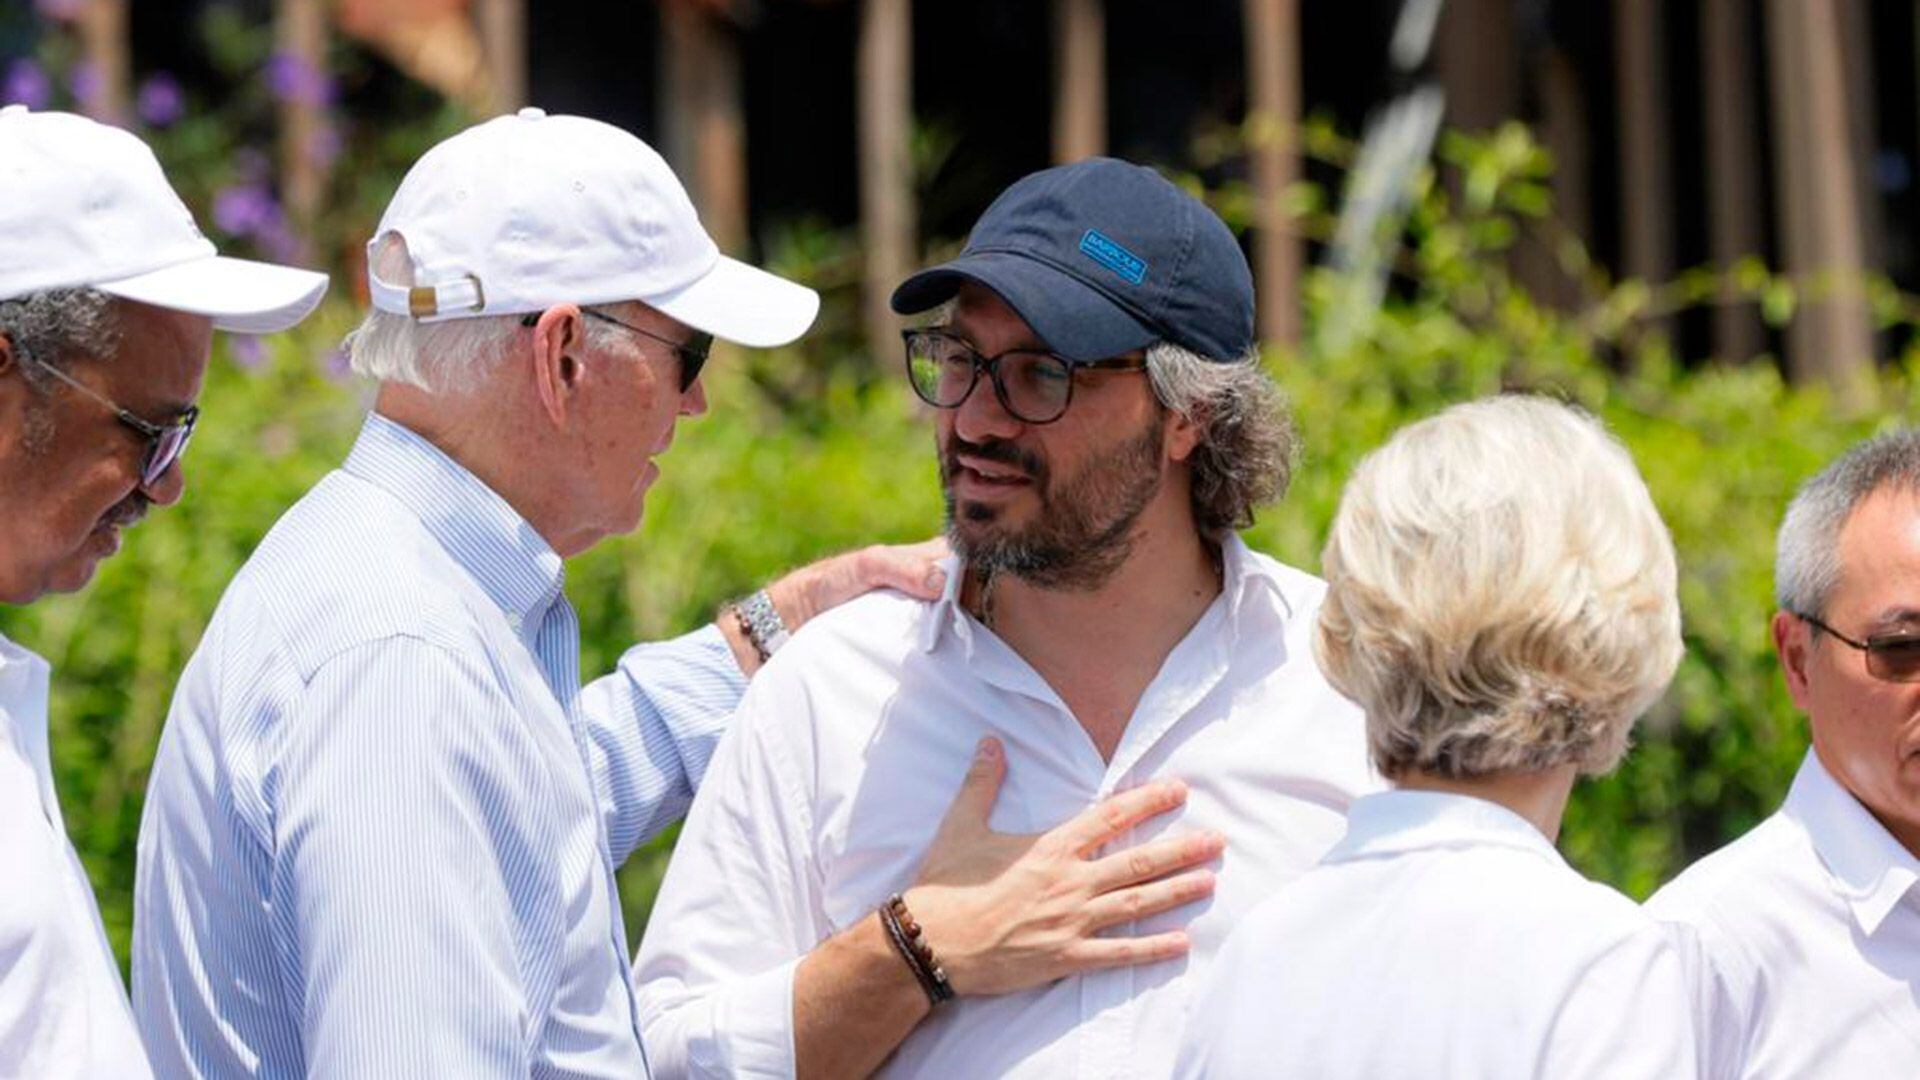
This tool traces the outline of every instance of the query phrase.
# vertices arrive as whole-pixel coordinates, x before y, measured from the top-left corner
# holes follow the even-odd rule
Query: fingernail
[[[927,573],[925,581],[927,588],[931,591],[938,592],[944,590],[946,579],[945,571],[938,567],[934,567]]]
[[[999,742],[994,738],[989,736],[981,739],[977,747],[977,752],[980,757],[991,759],[997,757],[1000,751]]]

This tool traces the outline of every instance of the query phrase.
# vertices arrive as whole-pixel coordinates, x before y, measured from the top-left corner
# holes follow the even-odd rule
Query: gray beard
[[[1055,488],[1046,469],[1011,447],[993,443],[979,449],[981,458],[1025,465],[1041,497],[1036,521],[1018,530],[994,526],[997,510],[981,504],[954,504],[951,449],[941,455],[948,541],[970,570],[991,576],[1005,571],[1038,588],[1085,591],[1101,587],[1124,564],[1134,548],[1134,526],[1163,483],[1161,456],[1164,420],[1157,418],[1146,431],[1107,452],[1093,456],[1078,473]]]

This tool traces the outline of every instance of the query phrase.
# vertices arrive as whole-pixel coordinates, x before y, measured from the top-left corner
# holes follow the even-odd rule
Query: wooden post
[[[1487,131],[1518,113],[1519,83],[1515,47],[1514,0],[1445,0],[1436,29],[1435,64],[1446,98],[1446,125],[1468,131]]]
[[[326,27],[327,9],[325,0],[278,0],[275,27],[276,50],[296,74],[288,80],[293,91],[282,95],[278,105],[281,198],[295,235],[304,243],[312,240],[312,229],[324,195],[325,171],[316,150],[323,129],[325,104],[318,91],[326,69]]]
[[[909,148],[911,115],[911,0],[863,0],[856,72],[860,194],[864,247],[864,323],[870,354],[877,362],[894,354],[898,323],[887,302],[891,291],[911,269],[916,245],[915,205]]]
[[[704,5],[678,0],[661,5],[661,57],[664,153],[680,175],[701,214],[703,223],[721,248],[733,255],[743,255],[748,241],[747,150],[738,42],[734,30]]]
[[[525,0],[475,0],[477,24],[486,68],[491,111],[497,115],[515,111],[527,104],[527,32]]]
[[[90,115],[105,122],[125,125],[129,119],[130,59],[127,18],[127,0],[86,0],[80,11],[76,26],[80,39],[82,60],[88,67],[96,84],[88,105]]]
[[[1303,258],[1301,244],[1283,203],[1286,190],[1300,178],[1299,122],[1302,104],[1298,0],[1246,0],[1244,10],[1250,113],[1247,126],[1255,206],[1253,247],[1259,335],[1263,343],[1293,345],[1300,340],[1299,290]]]
[[[1797,382],[1825,381],[1844,410],[1860,409],[1870,400],[1873,358],[1869,323],[1859,289],[1861,242],[1838,21],[1830,5],[1790,0],[1767,0],[1772,97],[1778,130],[1775,140],[1787,269],[1807,287],[1788,330],[1788,371]]]
[[[1059,165],[1106,153],[1107,144],[1105,56],[1105,26],[1103,0],[1053,0],[1054,64],[1053,160]]]
[[[1663,56],[1662,5],[1655,0],[1615,0],[1614,15],[1617,101],[1620,120],[1621,192],[1624,275],[1656,284],[1667,281],[1674,274],[1671,162],[1667,148],[1670,138],[1665,122],[1666,74]]]
[[[1585,245],[1592,239],[1588,111],[1578,73],[1572,60],[1557,47],[1547,46],[1537,55],[1538,90],[1541,107],[1540,139],[1552,158],[1553,217],[1561,228]],[[1515,271],[1537,302],[1564,311],[1574,311],[1583,300],[1579,268],[1565,266],[1555,241],[1564,234],[1550,231],[1524,234],[1514,250]]]
[[[1763,254],[1761,166],[1755,121],[1757,110],[1752,89],[1752,59],[1748,45],[1747,5],[1741,0],[1704,0],[1700,13],[1703,95],[1707,161],[1706,194],[1710,260],[1722,277],[1721,295],[1713,311],[1713,352],[1721,361],[1746,362],[1765,350],[1765,335],[1753,303],[1736,301],[1733,283],[1726,279],[1737,259]]]

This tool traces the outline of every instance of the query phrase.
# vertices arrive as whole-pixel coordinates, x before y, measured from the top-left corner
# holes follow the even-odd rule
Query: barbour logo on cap
[[[1096,229],[1088,229],[1078,246],[1081,252],[1133,284],[1138,285],[1144,282],[1148,263]]]

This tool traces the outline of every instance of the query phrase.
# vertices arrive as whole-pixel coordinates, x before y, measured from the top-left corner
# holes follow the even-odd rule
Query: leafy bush
[[[1537,304],[1506,272],[1508,249],[1545,222],[1544,160],[1520,130],[1485,141],[1451,140],[1446,151],[1470,183],[1457,200],[1435,175],[1424,176],[1407,228],[1402,271],[1381,310],[1347,317],[1338,276],[1316,271],[1303,289],[1308,346],[1267,358],[1292,399],[1306,449],[1292,492],[1248,533],[1253,545],[1312,569],[1349,468],[1400,425],[1461,400],[1516,387],[1556,393],[1598,412],[1633,449],[1681,550],[1688,657],[1620,772],[1577,789],[1561,845],[1579,868],[1641,896],[1695,857],[1747,829],[1776,805],[1805,746],[1805,729],[1784,695],[1769,648],[1772,532],[1795,484],[1854,441],[1915,412],[1914,382],[1904,367],[1889,373],[1873,414],[1840,418],[1819,391],[1787,388],[1770,365],[1683,370],[1641,323],[1672,291],[1604,282],[1572,312]],[[47,655],[55,667],[54,760],[69,827],[92,875],[114,943],[124,954],[129,932],[135,838],[146,776],[173,686],[227,580],[273,521],[347,451],[366,403],[365,391],[340,381],[332,349],[355,315],[338,299],[300,330],[258,346],[241,338],[217,346],[184,502],[141,525],[86,592],[0,613],[0,630]],[[568,590],[582,617],[584,671],[606,671],[628,642],[680,633],[708,619],[717,603],[792,565],[862,542],[924,538],[940,526],[929,426],[885,357],[878,365],[849,352],[855,289],[835,278],[826,341],[748,357],[725,353],[711,369],[714,415],[684,425],[638,535],[607,543],[569,565]],[[844,274],[846,238],[802,230],[778,247],[797,272]],[[665,837],[627,867],[622,880],[634,930],[650,904],[670,839]],[[1324,195],[1297,193],[1308,231],[1326,228]],[[1761,271],[1746,291],[1788,295],[1795,287]],[[1231,219],[1244,207],[1244,192],[1211,194]]]

